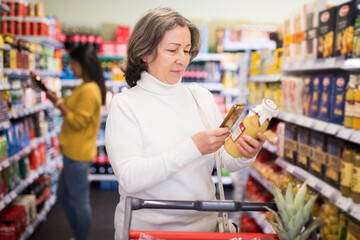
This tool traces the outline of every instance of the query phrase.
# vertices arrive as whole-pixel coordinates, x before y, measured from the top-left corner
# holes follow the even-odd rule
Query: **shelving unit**
[[[17,68],[4,68],[4,74],[12,76],[24,77],[28,77],[31,71],[32,70],[27,69]],[[51,76],[56,77],[57,75],[59,78],[62,74],[62,72],[61,71],[57,71],[42,69],[37,69],[33,71],[40,75],[45,77],[47,76]]]
[[[276,233],[266,219],[264,215],[259,212],[247,212],[247,213],[251,218],[255,220],[255,221],[263,231],[264,233],[269,234],[276,234]]]
[[[277,148],[276,145],[271,144],[269,141],[265,141],[263,145],[263,149],[264,148],[270,152],[272,153],[276,153],[277,152]]]
[[[353,202],[351,198],[344,197],[341,192],[325,182],[319,179],[303,169],[292,164],[279,157],[278,156],[275,163],[280,166],[284,169],[289,173],[302,181],[306,181],[308,185],[327,198],[334,204],[341,209],[349,214],[353,217],[360,221],[360,204]]]
[[[251,76],[249,77],[248,82],[279,82],[282,76],[281,74],[274,74],[270,75],[257,75]]]
[[[284,62],[282,65],[282,71],[285,72],[295,72],[312,71],[333,70],[349,70],[360,67],[360,64],[356,66],[353,64],[345,63],[349,60],[347,60],[346,61],[344,57],[334,57],[330,58],[310,60],[309,60],[293,62]]]
[[[192,61],[192,62],[205,61],[213,61],[220,62],[223,58],[223,54],[221,53],[199,53]]]
[[[270,49],[271,50],[275,50],[276,46],[276,44],[274,41],[260,42],[234,42],[224,41],[223,46],[223,50],[226,51],[232,52],[246,50],[260,50],[266,48]]]
[[[25,240],[29,238],[33,233],[37,227],[38,227],[41,222],[46,220],[46,217],[48,213],[54,205],[56,201],[57,197],[53,195],[52,195],[50,199],[46,201],[44,206],[42,210],[37,216],[36,220],[29,226],[26,229],[19,239],[20,240]]]
[[[52,108],[53,106],[51,102],[46,102],[48,103],[43,103],[37,104],[33,106],[28,108],[24,108],[14,111],[12,111],[8,113],[9,119],[15,119],[30,115],[32,114],[43,110]]]
[[[266,190],[272,194],[273,194],[272,186],[271,186],[270,182],[261,175],[257,170],[252,167],[251,166],[249,173],[253,178],[257,180],[257,182],[261,184]]]
[[[280,112],[277,116],[277,118],[288,122],[294,123],[300,126],[306,127],[314,130],[336,136],[336,137],[352,142],[359,144],[360,142],[360,131],[352,129],[346,128],[344,126],[316,119],[301,115],[297,115],[292,113]]]

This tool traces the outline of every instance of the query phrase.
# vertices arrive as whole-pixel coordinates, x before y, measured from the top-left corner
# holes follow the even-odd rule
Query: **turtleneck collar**
[[[137,82],[137,86],[149,92],[160,95],[171,95],[177,93],[182,86],[180,81],[174,84],[168,84],[161,81],[156,78],[150,74],[146,71],[145,71],[141,73],[141,78]]]

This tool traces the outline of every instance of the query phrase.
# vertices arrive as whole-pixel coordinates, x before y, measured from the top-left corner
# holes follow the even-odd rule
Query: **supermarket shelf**
[[[61,82],[62,87],[69,87],[69,88],[78,86],[79,85],[82,83],[82,80],[78,79],[62,79]],[[127,83],[123,81],[111,80],[106,80],[105,83],[106,87],[110,87],[108,88],[115,87],[127,87],[128,85]]]
[[[279,157],[278,156],[275,163],[280,166],[288,172],[294,176],[302,181],[306,181],[309,186],[310,186],[322,195],[326,197],[334,204],[344,211],[351,215],[353,217],[360,221],[360,205],[353,202],[351,198],[344,197],[339,190],[335,189],[330,185],[319,179],[303,169],[292,164]]]
[[[223,91],[224,89],[224,85],[221,83],[214,83],[198,82],[182,82],[183,84],[187,86],[189,85],[196,84],[202,87],[206,88],[210,91]]]
[[[22,180],[18,186],[12,191],[6,195],[2,201],[0,201],[0,210],[4,209],[5,207],[6,206],[12,201],[28,186],[38,177],[45,172],[45,166],[41,166],[43,167],[39,167],[36,171],[31,172],[29,176],[24,180]]]
[[[232,180],[230,176],[222,176],[222,181],[223,185],[230,185],[232,184]],[[216,176],[212,176],[212,179],[215,184],[219,183],[218,182],[218,177]]]
[[[97,139],[96,142],[96,146],[99,147],[105,146],[105,139]]]
[[[333,70],[356,71],[360,70],[360,58],[348,59],[343,58],[345,57],[340,56],[339,57],[335,57],[323,59],[309,60],[295,62],[289,63],[291,62],[285,62],[282,66],[282,70],[285,72],[297,72],[310,71]]]
[[[360,130],[356,130],[347,128],[341,125],[323,121],[305,116],[291,113],[284,112],[280,112],[277,116],[278,120],[279,119],[312,129],[316,131],[323,132],[351,142],[358,143],[360,142]]]
[[[281,74],[274,74],[270,75],[258,75],[250,76],[248,81],[251,82],[276,82],[280,81],[280,80],[282,76]]]
[[[117,180],[114,174],[90,174],[88,177],[88,179],[90,182],[95,181],[117,181]]]
[[[9,119],[15,119],[30,115],[37,112],[47,109],[52,108],[53,106],[51,102],[46,102],[48,103],[41,103],[31,107],[27,108],[19,109],[21,110],[12,111],[8,113]]]
[[[220,62],[223,58],[223,54],[221,53],[199,53],[192,61],[192,62],[201,61],[216,61]]]
[[[262,42],[233,42],[225,41],[223,45],[223,50],[226,51],[232,51],[251,50],[259,50],[263,49],[268,48],[271,50],[275,50],[276,48],[276,44],[274,41]]]
[[[225,64],[221,64],[221,66],[220,66],[222,70],[233,71],[237,71],[239,68],[239,64],[237,63],[223,63]]]
[[[22,35],[21,38],[33,43],[41,44],[51,46],[57,48],[64,48],[64,47],[63,43],[59,42],[56,41],[49,37],[43,36],[38,36]]]
[[[0,91],[3,90],[10,90],[11,88],[10,84],[8,83],[0,83]]]
[[[120,87],[118,88],[125,87],[129,87],[127,83],[125,81],[113,80],[109,80],[105,81],[105,83],[106,87],[110,88],[115,87]]]
[[[0,171],[6,168],[12,163],[17,161],[28,154],[40,144],[45,142],[49,139],[58,134],[58,132],[57,130],[50,133],[46,136],[42,136],[31,140],[30,144],[23,148],[23,149],[4,160],[0,162]]]
[[[56,201],[56,196],[52,195],[50,198],[45,204],[42,210],[37,216],[36,220],[29,226],[26,229],[24,233],[20,236],[19,240],[24,240],[29,238],[33,233],[40,223],[46,220],[46,217],[49,212],[54,205]]]
[[[276,234],[276,233],[266,219],[264,215],[258,212],[247,212],[247,213],[251,218],[255,220],[255,221],[263,231],[264,233],[269,234]]]
[[[264,143],[263,148],[264,148],[270,152],[272,153],[276,153],[277,151],[277,147],[278,146],[274,145],[268,141],[266,140]]]
[[[256,179],[258,183],[259,183],[269,192],[273,194],[272,186],[271,186],[270,182],[261,175],[257,170],[252,167],[251,166],[249,173],[252,177]]]
[[[0,3],[0,13],[9,12],[11,12],[11,8],[7,5],[2,3]]]
[[[4,130],[10,127],[11,125],[10,121],[9,120],[5,120],[5,121],[0,122],[0,131],[3,130]]]
[[[31,70],[27,69],[15,68],[14,69],[10,68],[4,68],[4,74],[14,76],[25,77],[29,77]],[[33,71],[40,75],[46,77],[51,76],[49,77],[60,76],[62,75],[62,71],[57,71],[42,69],[37,69]]]
[[[62,79],[61,82],[61,86],[64,87],[75,87],[81,84],[82,80],[76,79]]]

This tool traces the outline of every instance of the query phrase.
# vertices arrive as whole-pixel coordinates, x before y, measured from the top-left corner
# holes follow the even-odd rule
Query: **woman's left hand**
[[[247,135],[242,136],[239,140],[238,143],[239,143],[237,147],[238,147],[239,150],[245,158],[252,158],[258,154],[258,153],[261,149],[266,139],[265,135],[263,133],[259,132],[257,135],[259,140],[257,140]]]

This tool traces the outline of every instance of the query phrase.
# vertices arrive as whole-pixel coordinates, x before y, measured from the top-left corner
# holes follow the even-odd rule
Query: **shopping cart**
[[[277,211],[276,203],[260,203],[250,202],[228,201],[181,201],[159,200],[147,200],[131,197],[127,197],[126,200],[123,239],[160,239],[183,240],[214,240],[212,239],[221,240],[251,240],[249,239],[263,240],[278,239],[277,234],[249,233],[220,233],[198,232],[186,232],[152,231],[134,231],[130,230],[132,211],[146,208],[159,209],[172,209],[185,210],[208,211],[225,212],[248,211],[267,211],[265,207],[268,207],[273,210]]]

